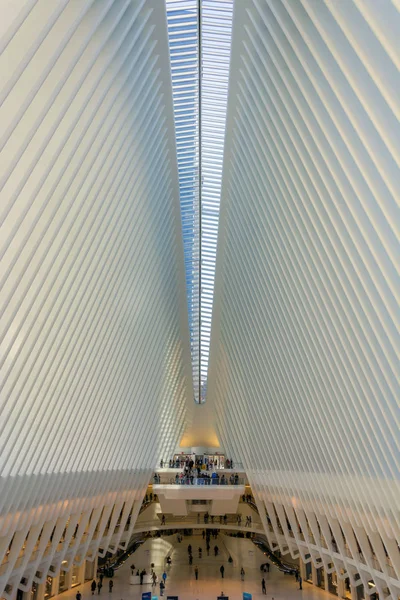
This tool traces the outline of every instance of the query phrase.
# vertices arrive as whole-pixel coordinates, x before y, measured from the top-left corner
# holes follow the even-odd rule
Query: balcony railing
[[[153,485],[170,485],[193,486],[228,486],[232,487],[243,486],[245,485],[245,478],[239,478],[231,482],[228,478],[224,479],[219,478],[186,477],[177,479],[173,478],[163,478],[157,474],[153,479]]]

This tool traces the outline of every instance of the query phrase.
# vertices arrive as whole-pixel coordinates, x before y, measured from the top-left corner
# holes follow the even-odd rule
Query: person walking
[[[163,580],[161,579],[159,586],[160,586],[160,596],[163,596],[164,594],[165,585]]]
[[[82,598],[82,596],[79,590],[78,591],[76,595],[76,600],[81,600]]]
[[[245,572],[243,567],[242,566],[240,573],[241,577],[241,581],[244,581]]]
[[[263,578],[261,583],[262,587],[262,592],[265,596],[267,592],[266,591],[266,586],[265,579]]]
[[[155,587],[157,582],[157,576],[155,572],[153,570],[152,577],[152,587]]]
[[[167,575],[167,574],[165,570],[164,571],[162,575],[162,578],[165,586],[166,583]]]
[[[199,570],[197,566],[196,565],[194,571],[195,575],[195,579],[198,580],[198,578]]]
[[[198,555],[201,560],[202,557],[202,549],[200,546],[198,549]]]
[[[219,555],[218,554],[219,550],[217,544],[214,548],[214,551],[215,557]]]
[[[221,578],[224,578],[224,567],[222,564],[220,568]]]
[[[161,524],[163,525],[167,524],[166,523],[165,515],[162,515],[162,517]]]
[[[91,584],[91,588],[92,594],[93,596],[95,592],[97,587],[97,584],[95,580],[93,580]]]
[[[100,594],[102,586],[102,584],[101,579],[100,579],[97,584],[98,594]]]
[[[102,584],[104,577],[104,573],[102,572],[99,577],[101,584]]]
[[[302,590],[302,578],[300,574],[298,579],[299,585],[299,590]]]
[[[112,593],[112,591],[114,584],[112,579],[110,579],[109,582],[109,593]]]

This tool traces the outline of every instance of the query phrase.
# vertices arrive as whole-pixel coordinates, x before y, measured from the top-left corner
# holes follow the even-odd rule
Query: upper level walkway
[[[163,531],[174,529],[212,529],[241,531],[245,534],[249,532],[259,534],[264,532],[260,517],[257,512],[252,509],[251,505],[244,503],[240,504],[237,514],[227,514],[225,520],[223,515],[219,516],[209,515],[206,523],[204,514],[173,515],[167,514],[164,525],[162,519],[164,513],[160,512],[161,508],[160,503],[152,503],[140,514],[135,524],[134,533],[149,531],[154,531],[158,530]],[[246,518],[250,517],[250,523]]]

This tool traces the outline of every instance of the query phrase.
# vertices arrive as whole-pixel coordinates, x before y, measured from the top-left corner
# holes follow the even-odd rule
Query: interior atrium
[[[272,600],[329,600],[329,595],[350,600],[400,600],[400,243],[400,0],[0,0],[0,599],[13,600],[84,599],[94,593],[130,600],[163,596],[161,573],[165,570],[166,596],[191,600],[272,596]]]

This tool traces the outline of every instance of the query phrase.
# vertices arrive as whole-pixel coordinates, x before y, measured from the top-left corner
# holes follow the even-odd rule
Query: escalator
[[[104,558],[99,558],[99,571],[104,573],[105,577],[113,577],[115,571],[119,569],[134,552],[146,541],[148,534],[139,534],[131,539],[128,547],[126,550],[122,550],[114,554],[107,553]]]
[[[298,572],[298,568],[288,563],[283,562],[277,555],[272,552],[264,538],[260,536],[256,536],[252,541],[268,558],[270,563],[277,567],[279,570],[285,574],[294,575]],[[264,565],[261,565],[261,570],[263,570]]]

